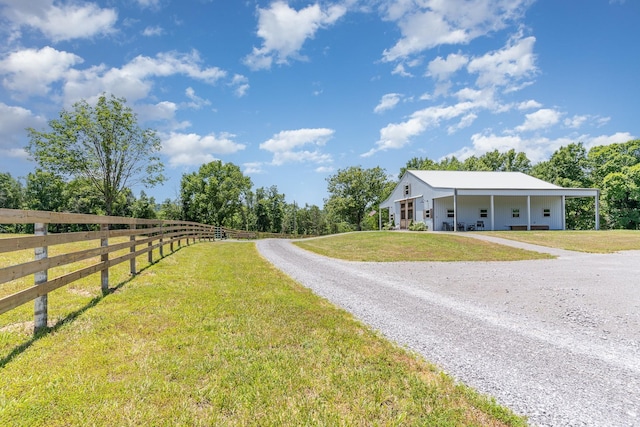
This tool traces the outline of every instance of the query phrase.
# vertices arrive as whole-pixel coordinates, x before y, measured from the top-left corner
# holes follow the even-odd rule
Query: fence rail
[[[34,276],[34,285],[9,295],[0,298],[0,315],[31,301],[35,301],[34,314],[34,331],[47,327],[48,294],[56,289],[93,274],[101,272],[100,286],[103,294],[109,292],[109,268],[129,260],[131,275],[137,274],[136,265],[136,258],[147,253],[149,263],[153,262],[153,251],[159,252],[160,258],[164,257],[164,250],[167,245],[172,253],[176,246],[204,240],[215,240],[216,233],[221,233],[213,226],[191,222],[167,220],[157,220],[65,213],[4,209],[0,209],[0,224],[34,224],[34,235],[0,238],[0,254],[32,249],[34,250],[34,260],[14,265],[0,265],[0,290],[3,284],[32,275]],[[97,247],[48,257],[49,247],[58,245],[88,241],[97,241]],[[100,256],[100,261],[91,265],[54,278],[49,278],[49,271],[54,268],[64,266]],[[49,225],[61,224],[86,224],[98,227],[100,231],[72,232],[48,234]],[[118,243],[110,243],[110,239],[118,238]],[[127,249],[130,251],[125,254],[115,254]],[[117,225],[120,229],[109,229]]]

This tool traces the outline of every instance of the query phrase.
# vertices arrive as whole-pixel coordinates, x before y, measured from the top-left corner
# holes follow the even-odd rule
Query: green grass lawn
[[[350,233],[321,238],[295,242],[300,247],[329,257],[355,261],[375,261],[380,262],[403,261],[509,261],[535,259],[548,259],[554,256],[533,252],[450,234],[397,232],[373,232]]]
[[[483,232],[483,234],[545,246],[569,250],[594,253],[610,253],[627,250],[640,250],[640,231],[626,230],[609,230],[605,231],[507,231]]]
[[[262,259],[252,243],[214,243],[200,243],[180,250],[149,267],[105,297],[86,295],[87,300],[59,322],[51,331],[31,340],[28,324],[32,306],[0,315],[0,425],[5,426],[104,426],[315,425],[383,426],[400,425],[477,426],[525,425],[525,421],[464,386],[458,384],[426,362],[387,341],[339,309],[300,286]],[[52,312],[77,300],[77,291],[62,287],[48,297]]]

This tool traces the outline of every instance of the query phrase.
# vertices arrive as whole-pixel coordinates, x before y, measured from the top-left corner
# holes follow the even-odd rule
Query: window
[[[488,216],[488,210],[486,209],[480,209],[480,218],[487,218]]]
[[[410,196],[410,184],[406,184],[404,187],[404,195],[406,196]]]
[[[512,208],[512,217],[514,218],[518,218],[520,217],[520,213],[518,208],[514,208],[513,210]]]
[[[549,217],[551,216],[550,211],[550,209],[546,208],[544,209],[543,210],[543,216],[545,217]]]
[[[424,219],[430,219],[431,217],[431,211],[430,209],[426,209],[424,212]]]
[[[447,217],[449,218],[453,218],[454,216],[454,210],[452,209],[448,209],[447,212]]]

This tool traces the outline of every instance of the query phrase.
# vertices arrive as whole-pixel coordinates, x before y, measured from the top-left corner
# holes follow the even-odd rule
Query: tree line
[[[254,189],[251,179],[235,164],[215,161],[202,165],[197,171],[182,175],[179,196],[159,202],[142,191],[137,198],[130,189],[137,184],[152,186],[164,182],[163,165],[158,156],[161,146],[155,131],[138,127],[136,116],[123,99],[103,94],[93,106],[82,100],[70,110],[63,110],[58,119],[51,120],[47,131],[28,130],[30,141],[26,149],[39,167],[21,181],[0,171],[0,208],[25,209],[195,221],[249,231],[319,235],[355,230],[378,229],[378,204],[388,197],[402,175],[408,170],[519,171],[564,187],[597,188],[601,190],[601,224],[603,228],[640,229],[640,139],[588,149],[581,143],[573,143],[556,150],[548,160],[533,164],[523,152],[496,150],[462,160],[452,157],[436,160],[419,157],[412,158],[401,168],[397,177],[391,177],[383,168],[354,166],[339,170],[327,178],[328,195],[323,207],[287,201],[276,185]],[[571,229],[590,229],[594,227],[593,199],[569,199],[567,203],[567,227]],[[21,226],[6,226],[2,231],[18,232]]]

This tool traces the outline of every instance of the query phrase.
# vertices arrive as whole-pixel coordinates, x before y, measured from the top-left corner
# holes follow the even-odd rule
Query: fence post
[[[137,273],[136,268],[136,260],[135,256],[130,259],[130,273],[131,275],[135,275]],[[132,243],[130,249],[130,253],[134,253],[136,251],[136,247],[135,243]],[[130,242],[135,242],[136,238],[136,234],[130,236]],[[135,230],[136,228],[136,224],[131,224],[130,226],[130,230]]]
[[[148,251],[148,262],[151,264],[153,261],[152,249],[151,248],[153,244],[153,241],[149,241],[147,245],[149,250]]]
[[[159,252],[160,258],[163,258],[164,256],[163,245],[164,227],[164,222],[160,223],[160,241]]]
[[[101,262],[105,264],[101,272],[101,289],[103,294],[107,294],[109,290],[109,273],[107,265],[109,258],[109,253],[105,253],[101,255]],[[100,227],[101,232],[105,233],[104,237],[101,238],[101,247],[106,248],[108,247],[108,236],[109,224],[101,224]]]
[[[48,294],[39,296],[35,299],[34,308],[34,334],[48,326]],[[34,281],[36,286],[48,282],[48,270],[45,269],[34,274]],[[40,260],[48,258],[48,246],[35,247],[35,260]],[[34,223],[34,234],[37,236],[46,236],[47,232],[47,224],[41,223]]]

